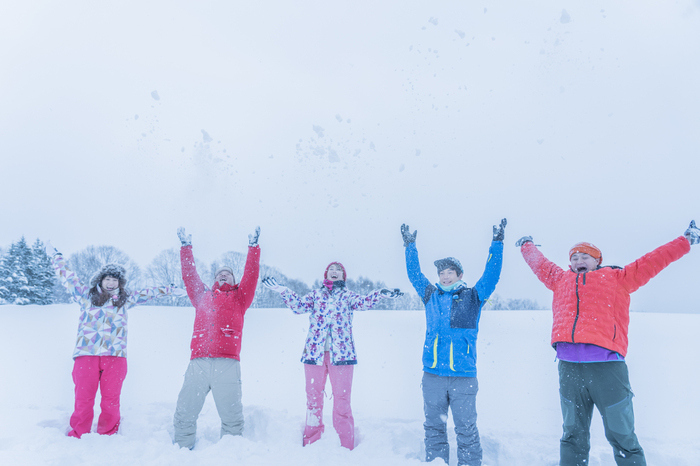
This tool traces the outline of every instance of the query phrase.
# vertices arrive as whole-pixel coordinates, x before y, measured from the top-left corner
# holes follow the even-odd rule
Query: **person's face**
[[[216,275],[215,279],[219,284],[219,286],[221,286],[225,283],[226,283],[232,286],[235,285],[235,281],[234,277],[231,273],[226,270],[223,270]]]
[[[344,280],[344,274],[343,270],[340,266],[336,264],[332,264],[328,269],[327,275],[327,279],[333,281]]]
[[[599,260],[585,253],[574,253],[571,257],[571,262],[570,266],[572,271],[576,273],[584,273],[596,270],[599,264]]]
[[[463,274],[459,274],[452,268],[442,270],[439,274],[439,280],[441,285],[445,286],[449,286],[461,280]]]
[[[111,292],[115,290],[119,287],[119,281],[117,278],[110,276],[105,276],[102,281],[101,283],[101,287],[104,291]]]

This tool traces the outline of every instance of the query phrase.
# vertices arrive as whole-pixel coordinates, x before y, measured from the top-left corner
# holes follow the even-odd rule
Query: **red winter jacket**
[[[182,246],[181,251],[181,259],[182,275],[188,295],[196,311],[193,336],[191,343],[191,359],[206,357],[240,359],[240,352],[244,314],[253,301],[259,274],[260,246],[249,248],[243,275],[239,283],[233,286],[226,284],[220,287],[217,281],[212,289],[207,289],[197,273],[191,246]]]
[[[551,342],[553,346],[558,342],[579,343],[590,343],[617,352],[623,356],[627,354],[630,294],[645,284],[673,261],[677,260],[690,251],[690,242],[683,235],[649,253],[623,268],[603,267],[587,273],[576,273],[570,270],[564,270],[544,257],[531,241],[522,245],[521,251],[526,261],[538,278],[554,293],[552,306],[553,322]]]

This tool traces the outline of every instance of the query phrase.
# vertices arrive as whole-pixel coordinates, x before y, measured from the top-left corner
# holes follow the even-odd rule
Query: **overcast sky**
[[[433,260],[452,255],[463,261],[466,282],[473,284],[482,274],[493,225],[507,216],[504,268],[496,293],[505,298],[531,298],[549,306],[552,296],[528,269],[514,244],[522,235],[532,235],[546,255],[561,266],[568,265],[568,250],[576,241],[591,241],[602,249],[605,264],[625,265],[684,232],[691,218],[700,221],[697,180],[700,162],[700,0],[591,2],[569,1],[268,1],[246,2],[180,1],[64,2],[4,0],[0,6],[0,200],[0,247],[21,238],[49,240],[67,255],[101,243],[122,249],[144,268],[163,249],[180,246],[175,231],[182,225],[192,234],[196,257],[210,262],[229,250],[246,251],[247,235],[261,225],[262,261],[311,284],[333,259],[344,263],[351,277],[364,276],[408,289],[400,229],[402,222],[419,231],[417,245],[425,274],[436,279]],[[700,312],[699,245],[694,250],[633,296],[633,310]]]

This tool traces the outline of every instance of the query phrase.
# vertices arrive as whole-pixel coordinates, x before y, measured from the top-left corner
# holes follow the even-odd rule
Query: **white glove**
[[[257,226],[254,234],[250,234],[248,235],[249,241],[249,247],[254,247],[258,245],[258,241],[260,233],[260,228],[261,227]]]
[[[51,241],[47,241],[44,245],[46,254],[48,257],[52,257],[56,254],[60,254],[56,248],[49,242]]]
[[[279,285],[274,277],[267,277],[262,280],[262,284],[269,289],[276,292],[281,293],[286,289],[286,287]]]
[[[187,291],[182,288],[178,286],[174,285],[171,285],[171,294],[176,297],[180,298],[188,296]]]
[[[700,243],[700,231],[697,227],[694,220],[692,220],[689,227],[684,233],[685,237],[687,238],[691,245]]]

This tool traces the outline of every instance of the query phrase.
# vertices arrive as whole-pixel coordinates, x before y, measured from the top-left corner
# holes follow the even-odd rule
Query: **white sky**
[[[179,245],[175,230],[182,225],[192,233],[196,256],[209,262],[228,250],[246,251],[247,235],[260,224],[263,261],[309,283],[320,276],[330,260],[341,260],[352,277],[362,275],[408,289],[399,226],[404,222],[418,230],[418,247],[425,273],[434,276],[434,259],[453,255],[463,262],[467,282],[473,284],[482,272],[493,225],[508,217],[504,271],[496,292],[505,298],[531,298],[549,306],[551,295],[525,265],[513,243],[521,236],[531,234],[549,258],[566,267],[569,246],[585,239],[601,247],[607,264],[624,265],[683,233],[690,219],[700,220],[696,180],[700,167],[700,0],[593,2],[450,1],[438,2],[394,1],[122,2],[5,0],[0,6],[0,219],[0,245],[6,246],[20,237],[48,239],[67,255],[94,243],[118,246],[144,268],[161,250]],[[697,277],[700,255],[696,249],[633,296],[633,309],[700,311]]]

